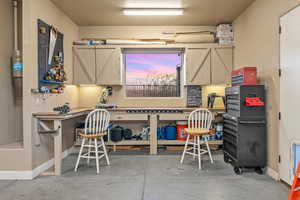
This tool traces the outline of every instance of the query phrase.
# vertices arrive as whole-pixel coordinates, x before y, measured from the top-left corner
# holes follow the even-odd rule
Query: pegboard
[[[56,85],[63,84],[63,83],[47,81],[49,82],[44,82],[44,77],[46,73],[51,67],[54,61],[52,58],[51,65],[48,64],[49,51],[50,31],[52,27],[52,26],[46,23],[40,19],[37,20],[38,30],[38,82],[38,87],[40,90],[42,86],[45,86],[52,87],[48,85]],[[53,56],[58,55],[60,52],[63,56],[63,63],[64,61],[64,45],[63,47],[64,36],[62,33],[58,32],[58,36],[56,42]]]

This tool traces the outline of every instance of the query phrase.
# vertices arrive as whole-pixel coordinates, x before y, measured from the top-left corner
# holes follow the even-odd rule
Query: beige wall
[[[268,126],[268,166],[277,172],[279,171],[278,162],[279,148],[278,144],[279,134],[278,130],[279,94],[279,84],[278,69],[280,65],[279,62],[279,17],[295,6],[300,3],[300,0],[256,0],[243,14],[236,19],[234,23],[235,33],[235,67],[237,68],[243,66],[258,66],[260,83],[267,85],[267,94]]]
[[[16,100],[14,97],[12,84],[11,71],[11,57],[13,54],[13,14],[12,5],[10,0],[2,0],[0,3],[0,17],[1,21],[0,38],[1,43],[0,54],[0,84],[1,88],[0,99],[0,128],[1,126],[0,135],[0,145],[5,144],[12,143],[18,141],[22,139],[22,131],[20,128],[21,124],[19,119],[17,113],[18,109],[21,109],[21,105],[20,101]]]
[[[32,94],[30,90],[38,87],[37,47],[37,19],[39,18],[47,23],[55,26],[58,30],[64,34],[64,42],[65,68],[70,81],[72,78],[72,41],[78,39],[78,27],[62,12],[49,0],[26,0],[24,3],[23,16],[24,20],[23,27],[24,43],[23,41],[24,57],[24,67],[25,65],[24,74],[24,142],[26,154],[27,155],[25,164],[27,169],[31,169],[50,159],[53,151],[51,144],[48,140],[42,140],[40,146],[35,146],[33,136],[34,132],[32,122],[32,112],[49,111],[53,109],[53,107],[69,102],[72,107],[78,107],[79,102],[78,95],[79,89],[75,86],[67,86],[64,94],[58,95],[48,95],[44,96],[40,94]]]
[[[98,103],[102,89],[102,87],[98,86],[81,86],[79,89],[79,101],[80,107],[93,107]]]

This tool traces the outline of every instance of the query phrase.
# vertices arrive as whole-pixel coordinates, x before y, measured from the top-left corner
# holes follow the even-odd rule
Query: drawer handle
[[[118,116],[117,119],[122,119],[122,117],[120,116]]]

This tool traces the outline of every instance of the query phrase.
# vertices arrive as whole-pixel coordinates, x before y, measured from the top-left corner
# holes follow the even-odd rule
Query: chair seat
[[[210,134],[210,130],[208,129],[201,129],[189,128],[185,128],[184,130],[186,133],[191,135],[192,136],[200,136]]]
[[[78,134],[82,137],[90,139],[93,139],[105,136],[106,135],[107,135],[106,131],[105,133],[100,133],[88,135],[82,133]]]

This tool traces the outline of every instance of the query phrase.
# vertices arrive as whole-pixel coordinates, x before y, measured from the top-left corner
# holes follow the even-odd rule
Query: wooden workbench
[[[150,145],[150,154],[155,155],[157,154],[157,145],[183,145],[184,141],[157,140],[157,129],[159,121],[174,121],[187,120],[190,113],[197,108],[142,108],[143,110],[157,110],[162,109],[175,110],[179,110],[183,112],[167,113],[153,113],[149,112],[141,113],[128,113],[127,110],[140,110],[141,108],[117,108],[113,109],[106,109],[111,113],[111,122],[141,121],[148,122],[150,126],[150,141],[122,141],[117,143],[111,142],[107,142],[107,145]],[[85,116],[95,108],[75,108],[70,112],[66,114],[60,114],[57,112],[51,112],[33,113],[33,117],[37,122],[37,127],[42,127],[45,132],[53,133],[54,139],[54,175],[61,176],[62,152],[62,121]],[[54,125],[54,129],[50,129],[46,124],[45,121],[52,121]],[[209,109],[213,112],[221,112],[225,110],[221,108],[215,108],[213,109]],[[215,144],[219,144],[219,142],[212,141]],[[40,132],[36,129],[37,135]]]

